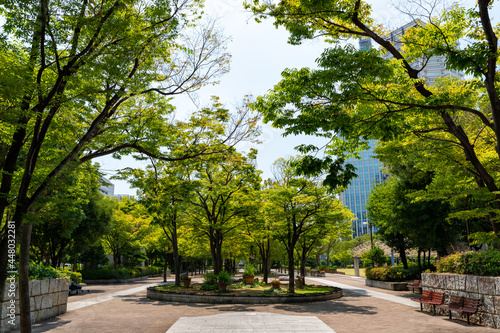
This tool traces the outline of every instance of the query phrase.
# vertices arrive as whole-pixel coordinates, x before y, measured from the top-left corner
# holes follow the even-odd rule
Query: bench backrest
[[[432,291],[428,290],[424,290],[423,289],[422,294],[420,298],[421,301],[430,301],[432,298]]]
[[[464,297],[455,295],[450,295],[449,306],[450,309],[458,309],[463,307],[464,303]]]
[[[463,309],[473,311],[477,311],[479,302],[479,299],[473,298],[463,297]]]
[[[414,287],[421,287],[421,280],[414,280],[414,282],[409,286]]]
[[[432,294],[432,298],[431,300],[432,304],[442,304],[443,302],[444,297],[444,293],[440,292],[433,291]]]

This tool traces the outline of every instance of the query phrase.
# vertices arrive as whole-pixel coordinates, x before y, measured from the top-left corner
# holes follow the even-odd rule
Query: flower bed
[[[215,293],[192,291],[178,291],[158,290],[156,286],[147,289],[147,297],[151,299],[174,302],[195,303],[226,304],[268,304],[291,303],[303,302],[320,301],[335,299],[342,297],[342,289],[334,287],[328,287],[329,291],[324,292],[301,294],[287,294],[285,291],[283,294],[271,292],[267,294],[263,293],[259,294],[253,293],[249,293],[245,294],[244,292],[238,293],[234,291],[226,293]]]

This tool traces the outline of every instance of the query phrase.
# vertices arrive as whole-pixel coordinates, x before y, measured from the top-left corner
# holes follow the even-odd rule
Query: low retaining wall
[[[127,283],[144,280],[149,278],[149,276],[142,276],[140,277],[133,278],[127,279],[106,279],[86,280],[82,280],[82,282],[89,285],[92,284],[110,284],[123,283]]]
[[[189,303],[231,304],[271,304],[294,303],[303,302],[322,301],[341,298],[342,296],[342,289],[336,288],[331,292],[306,295],[267,296],[241,296],[235,295],[213,294],[178,293],[156,290],[154,286],[147,289],[147,297],[151,299],[163,301]]]
[[[443,292],[445,295],[444,304],[449,303],[449,294],[480,299],[478,313],[470,315],[470,321],[476,324],[500,329],[500,277],[490,277],[469,275],[426,273],[422,273],[422,289]],[[466,320],[466,314],[460,312],[452,311],[452,318]],[[436,307],[437,314],[448,315],[448,311]],[[424,305],[424,311],[432,311],[432,306],[428,305]]]
[[[58,279],[38,280],[29,281],[30,297],[31,319],[32,323],[36,323],[49,318],[65,313],[67,309],[67,302],[69,290],[69,281],[63,278],[56,278]],[[1,332],[8,332],[19,328],[20,319],[19,314],[19,291],[16,283],[13,284],[11,289],[11,284],[7,283],[4,291],[3,302],[1,302]],[[11,306],[11,298],[8,291],[12,290],[15,284],[15,298],[14,307]]]
[[[407,286],[408,282],[391,282],[375,280],[366,279],[364,284],[371,287],[375,287],[388,290],[401,291],[406,291],[408,290]]]

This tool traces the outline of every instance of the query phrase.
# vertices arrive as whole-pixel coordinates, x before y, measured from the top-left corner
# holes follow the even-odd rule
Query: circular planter
[[[294,303],[318,301],[323,301],[341,298],[342,296],[342,289],[334,287],[328,292],[303,295],[299,294],[278,296],[274,295],[261,295],[257,296],[241,295],[213,294],[204,294],[184,292],[180,292],[160,291],[155,289],[155,287],[151,287],[147,289],[147,297],[155,300],[172,302],[193,303],[226,304],[275,304]]]
[[[253,284],[254,280],[254,276],[252,275],[244,275],[243,277],[244,281],[248,284]]]
[[[218,284],[219,290],[223,291],[226,291],[227,289],[227,284],[223,283],[220,283]]]
[[[184,279],[183,282],[183,284],[185,288],[189,288],[190,287],[191,279]]]
[[[271,282],[272,287],[275,289],[279,289],[280,288],[280,284],[282,284],[278,281],[279,282]]]

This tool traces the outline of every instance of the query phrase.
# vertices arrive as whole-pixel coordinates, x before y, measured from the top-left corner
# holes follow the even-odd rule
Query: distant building
[[[114,196],[114,184],[112,184],[110,180],[104,177],[101,177],[101,185],[99,188],[99,189],[103,195]]]
[[[101,177],[101,185],[99,189],[103,195],[117,198],[121,200],[121,199],[126,198],[133,198],[133,196],[128,194],[116,194],[114,193],[115,187],[113,183],[108,179],[104,177]]]
[[[366,234],[370,233],[370,226],[370,222],[366,216],[366,204],[371,190],[375,185],[384,181],[389,176],[381,172],[381,164],[377,159],[373,157],[373,151],[376,145],[375,140],[369,140],[370,149],[366,150],[361,153],[361,159],[350,158],[345,163],[352,163],[357,169],[358,177],[354,179],[344,192],[340,195],[340,199],[346,207],[350,209],[357,219],[352,224],[353,237],[357,237]],[[438,77],[449,76],[463,78],[463,73],[454,70],[446,69],[445,57],[431,57],[427,62],[419,75],[426,78],[427,84],[432,85]],[[390,35],[390,40],[398,50],[402,50],[401,36],[409,29],[418,25],[419,21],[415,20],[389,33]],[[367,50],[371,48],[372,40],[368,38],[359,39],[359,50]],[[412,63],[412,66],[418,67],[419,63]],[[424,61],[422,60],[419,65],[424,66]],[[377,228],[373,227],[371,232],[375,232]],[[393,56],[388,55],[387,59]]]

